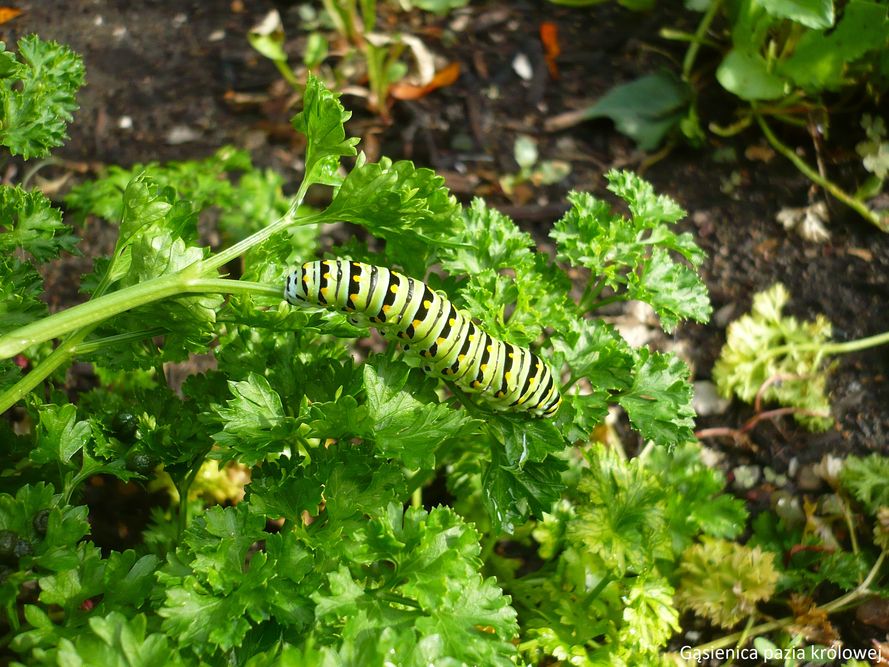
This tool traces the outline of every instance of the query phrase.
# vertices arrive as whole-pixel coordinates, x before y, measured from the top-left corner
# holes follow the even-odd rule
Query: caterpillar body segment
[[[377,327],[388,337],[398,341],[407,353],[420,360],[425,372],[454,383],[465,392],[477,394],[494,409],[527,412],[539,417],[553,417],[561,404],[560,393],[551,370],[537,355],[527,349],[493,338],[473,322],[470,315],[454,306],[445,296],[431,289],[423,282],[386,268],[348,260],[320,260],[306,263],[287,277],[284,296],[289,303],[300,306],[319,307],[346,312],[354,323]]]

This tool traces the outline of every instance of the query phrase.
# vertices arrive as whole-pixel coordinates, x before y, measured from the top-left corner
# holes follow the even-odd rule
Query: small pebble
[[[515,57],[512,62],[513,69],[520,78],[526,81],[530,81],[533,77],[533,69],[528,56],[520,52]]]
[[[167,144],[174,145],[178,145],[194,141],[201,136],[200,132],[190,127],[183,125],[176,125],[167,132],[165,139]]]
[[[734,478],[733,486],[738,490],[743,491],[751,489],[758,483],[762,476],[762,472],[758,465],[742,465],[734,468],[732,471]]]
[[[813,464],[807,464],[801,466],[796,476],[796,480],[798,488],[803,491],[814,491],[819,490],[822,486],[823,482],[822,478],[818,475]]]
[[[226,34],[224,30],[219,29],[210,33],[208,37],[208,41],[212,42],[216,42],[224,40]]]
[[[694,382],[693,406],[696,412],[700,416],[706,416],[724,413],[729,408],[730,401],[719,396],[715,383],[708,380],[700,380]]]
[[[118,121],[118,128],[127,130],[133,128],[133,119],[129,116],[121,116]]]

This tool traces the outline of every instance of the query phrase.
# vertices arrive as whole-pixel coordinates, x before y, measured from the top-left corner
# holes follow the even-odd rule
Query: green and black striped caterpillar
[[[477,394],[495,409],[528,412],[539,417],[554,417],[561,403],[561,397],[553,373],[537,355],[524,348],[498,340],[473,323],[469,314],[457,308],[445,297],[429,288],[424,282],[385,268],[347,260],[325,260],[305,263],[286,278],[285,299],[293,305],[322,307],[347,312],[354,323],[376,326],[388,337],[393,337],[401,342],[405,351],[420,358],[426,372],[454,383],[465,392]]]

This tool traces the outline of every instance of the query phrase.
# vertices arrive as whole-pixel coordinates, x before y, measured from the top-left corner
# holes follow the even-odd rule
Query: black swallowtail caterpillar
[[[286,278],[285,299],[293,305],[322,307],[347,312],[354,323],[375,326],[387,336],[400,341],[405,351],[420,358],[427,373],[455,383],[463,391],[478,395],[497,410],[525,411],[540,417],[553,417],[561,404],[561,397],[553,373],[539,357],[525,348],[501,341],[485,332],[472,321],[470,315],[454,306],[447,298],[429,288],[424,282],[385,268],[348,260],[324,260],[305,263]]]

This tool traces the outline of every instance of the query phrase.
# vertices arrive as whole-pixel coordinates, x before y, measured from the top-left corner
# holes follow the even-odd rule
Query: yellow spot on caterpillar
[[[320,289],[321,294],[326,298],[327,298],[328,288],[326,287],[324,287]]]
[[[456,322],[456,319],[454,318],[450,318],[449,320],[449,324],[451,327],[455,326]]]
[[[512,373],[510,372],[506,372],[505,374],[505,378],[507,382],[509,382],[511,381]]]
[[[331,274],[328,272],[323,274],[323,279],[328,280],[331,278]]]
[[[384,313],[388,313],[391,309],[391,306],[389,305],[383,305],[382,309]]]
[[[529,385],[532,386],[536,383],[537,379],[536,377],[533,377],[528,380]]]
[[[393,285],[390,286],[390,292],[394,294],[397,294],[398,290],[398,286],[393,284]]]
[[[536,370],[539,371],[540,371],[542,367],[542,363],[538,361],[536,365]]]
[[[412,324],[415,328],[419,327],[422,323],[422,321],[417,319],[413,320]]]
[[[466,356],[465,354],[462,354],[458,355],[458,361],[462,362],[463,361],[465,360]]]
[[[480,387],[480,382],[476,380],[471,383],[472,388],[476,388]]]
[[[423,305],[427,310],[431,307],[431,301],[427,300],[424,300]]]
[[[504,392],[500,391],[499,390],[496,394],[497,399],[498,398],[502,398],[504,396]]]
[[[438,345],[442,345],[447,342],[446,339],[447,338],[439,337],[436,342]]]
[[[353,303],[357,303],[357,301],[359,297],[359,295],[355,294],[351,295],[350,294],[350,299],[352,302]]]
[[[361,281],[362,280],[360,275],[357,275],[353,276],[353,281],[357,283],[360,283]]]
[[[488,345],[487,348],[487,352],[490,353],[492,352],[493,347],[492,345]]]
[[[488,365],[489,364],[483,364],[479,367],[482,372],[486,372]]]
[[[514,359],[515,355],[515,354],[511,352],[511,353],[508,354],[508,356],[510,359]]]
[[[468,340],[470,341],[474,341],[475,339],[475,335],[473,334],[474,335],[469,335]]]

